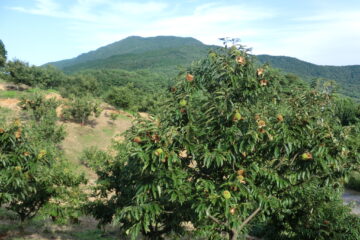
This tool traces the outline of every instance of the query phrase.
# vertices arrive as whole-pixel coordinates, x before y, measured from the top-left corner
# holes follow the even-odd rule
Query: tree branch
[[[224,226],[228,227],[228,224],[221,221],[213,216],[209,213],[209,209],[207,209],[206,212],[207,217],[214,221],[216,223],[220,225],[226,225]]]
[[[260,208],[259,206],[250,216],[246,218],[242,224],[240,226],[238,230],[239,231],[241,231],[250,220],[256,216],[261,209]]]

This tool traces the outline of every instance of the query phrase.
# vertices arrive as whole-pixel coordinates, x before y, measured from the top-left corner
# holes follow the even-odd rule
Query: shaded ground
[[[125,239],[123,238],[119,238],[119,227],[115,226],[108,226],[103,230],[96,228],[97,224],[96,220],[90,217],[82,217],[79,224],[71,224],[63,225],[55,224],[49,219],[43,219],[39,218],[20,224],[18,219],[12,218],[10,213],[8,213],[3,209],[1,209],[0,220],[0,240],[72,240],[102,240]]]

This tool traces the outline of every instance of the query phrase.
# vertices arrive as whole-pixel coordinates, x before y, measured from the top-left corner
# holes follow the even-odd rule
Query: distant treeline
[[[71,74],[66,74],[60,70],[52,66],[36,67],[28,64],[19,60],[9,61],[5,64],[3,72],[3,79],[19,84],[25,84],[29,86],[42,88],[58,90],[62,96],[68,98],[90,96],[96,98],[100,98],[116,107],[134,111],[150,111],[153,105],[162,94],[161,93],[169,86],[169,79],[166,75],[145,70],[131,71],[116,69],[98,69],[86,70]]]

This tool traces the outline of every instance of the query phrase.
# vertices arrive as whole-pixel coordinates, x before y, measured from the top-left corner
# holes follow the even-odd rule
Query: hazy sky
[[[221,37],[236,37],[241,38],[243,44],[253,48],[253,53],[291,56],[317,64],[336,65],[360,64],[360,0],[274,0],[270,1],[262,0],[234,0],[214,1],[192,0],[175,1],[121,0],[0,0],[0,37],[3,41],[8,51],[9,59],[17,58],[37,65],[52,61],[70,58],[119,40],[131,35],[145,36],[169,35],[193,37],[207,44],[221,44],[217,39]]]

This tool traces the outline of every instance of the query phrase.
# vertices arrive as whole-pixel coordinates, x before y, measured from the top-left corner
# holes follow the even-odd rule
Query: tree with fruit
[[[0,123],[0,198],[0,206],[4,206],[9,209],[17,213],[21,221],[34,217],[42,207],[52,199],[56,198],[62,195],[66,192],[70,192],[77,188],[79,184],[85,182],[84,177],[75,175],[68,167],[63,158],[60,151],[56,146],[52,138],[46,139],[37,137],[42,133],[36,133],[34,129],[26,124],[21,123],[20,120],[15,120],[12,124]],[[38,125],[43,123],[37,122]]]
[[[331,206],[324,204],[341,193],[342,184],[351,170],[359,166],[359,155],[353,141],[352,129],[342,127],[334,113],[332,98],[328,93],[308,90],[301,84],[290,83],[285,75],[265,65],[259,66],[245,48],[231,47],[209,53],[207,58],[193,64],[188,71],[180,76],[176,85],[171,90],[171,95],[154,120],[141,119],[127,132],[125,142],[114,147],[119,151],[116,157],[109,157],[103,167],[96,169],[99,176],[97,194],[103,198],[88,205],[89,211],[104,223],[114,220],[123,224],[122,228],[135,239],[140,233],[152,239],[162,239],[164,234],[180,236],[191,226],[191,233],[211,239],[240,239],[250,234],[264,237],[272,222],[277,221],[272,235],[282,239],[303,239],[298,226],[307,227],[303,216],[314,217],[313,212],[323,212],[316,207]],[[310,208],[299,208],[301,201],[306,202],[313,196],[318,201]],[[360,229],[356,228],[351,232],[345,231],[341,233],[344,238],[358,236]],[[326,236],[322,225],[317,227],[317,235],[306,236],[311,240],[315,236]],[[333,222],[326,224],[326,229],[330,229],[339,223],[335,217]],[[345,220],[351,218],[348,208],[342,212]],[[328,193],[323,198],[316,195],[323,192]],[[316,216],[317,221],[323,220],[321,216]]]
[[[71,100],[64,108],[62,112],[62,115],[65,120],[73,120],[73,121],[81,123],[81,125],[85,125],[85,124],[89,119],[92,116],[96,118],[99,117],[102,111],[99,102],[93,99],[89,96],[85,96],[87,97],[75,98],[71,99]]]
[[[30,130],[32,133],[32,138],[35,138],[40,141],[45,139],[49,142],[56,144],[60,143],[64,140],[66,133],[63,125],[57,124],[57,122],[59,119],[55,110],[60,106],[60,102],[54,98],[46,99],[44,95],[39,93],[35,93],[28,96],[21,98],[19,105],[23,111],[22,113],[22,117],[27,120],[27,124],[31,126]]]

